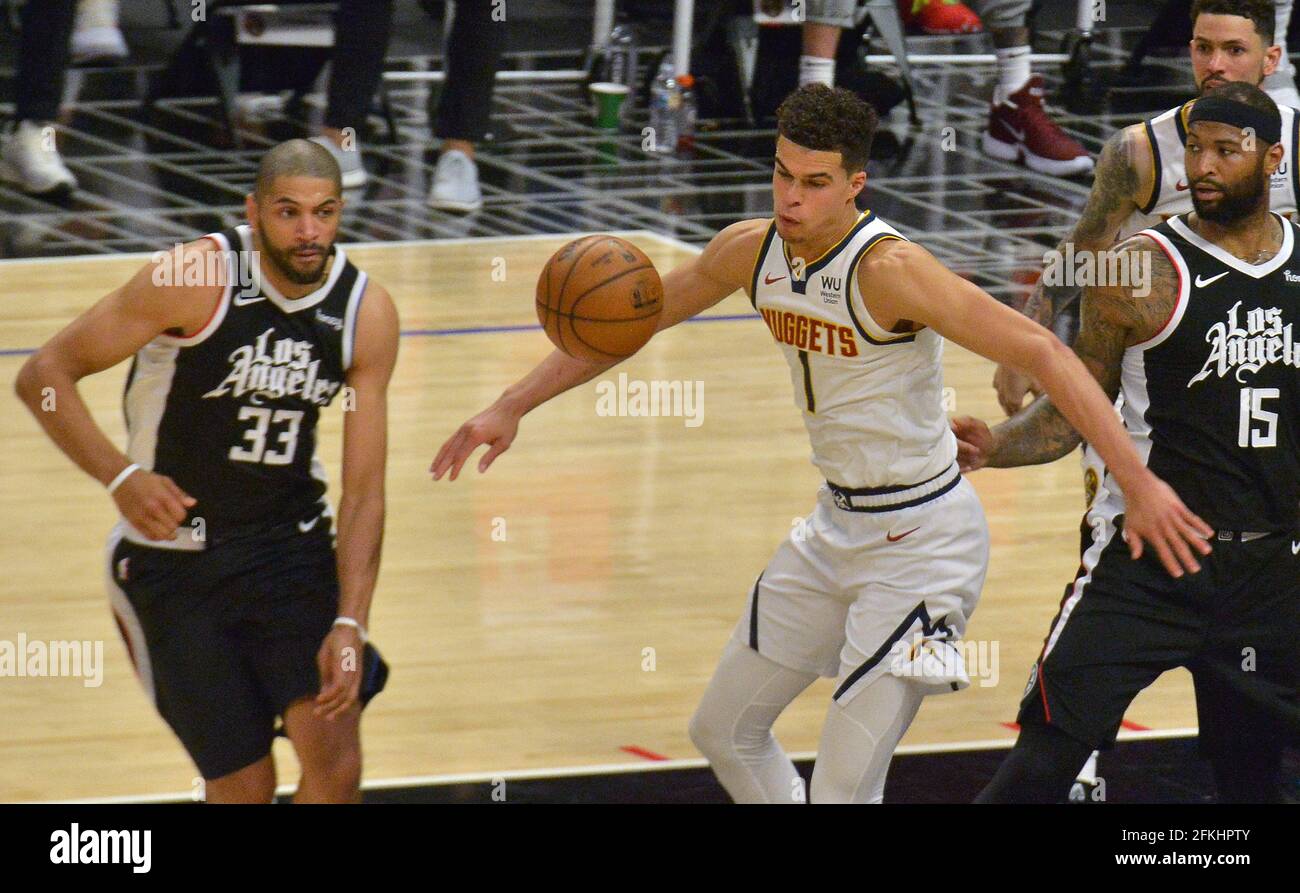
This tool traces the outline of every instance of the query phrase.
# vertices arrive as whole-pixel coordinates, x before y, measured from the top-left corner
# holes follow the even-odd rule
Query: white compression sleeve
[[[881,803],[888,769],[894,750],[916,714],[924,695],[924,689],[913,681],[885,673],[870,683],[845,705],[832,701],[828,709],[812,780],[811,803]]]
[[[736,803],[798,803],[806,801],[802,778],[771,732],[772,724],[789,703],[817,679],[816,674],[800,672],[781,666],[740,643],[730,640],[689,727],[692,741],[709,760],[715,775]]]

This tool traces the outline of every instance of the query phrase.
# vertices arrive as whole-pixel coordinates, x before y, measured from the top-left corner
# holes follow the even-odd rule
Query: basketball
[[[552,256],[541,271],[536,289],[536,311],[546,334],[560,350],[575,358],[599,362],[625,358],[637,352],[655,333],[663,304],[661,278],[646,254],[624,239],[608,235],[593,235],[570,242]]]

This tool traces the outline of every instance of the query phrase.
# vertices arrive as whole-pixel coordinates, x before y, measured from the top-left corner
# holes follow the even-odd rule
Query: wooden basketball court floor
[[[536,323],[531,297],[539,268],[566,236],[349,245],[352,258],[395,295],[404,334],[392,389],[387,533],[370,632],[394,669],[387,690],[368,708],[363,725],[366,785],[379,787],[449,778],[567,774],[585,766],[624,771],[700,759],[687,736],[688,721],[758,572],[797,519],[811,510],[818,480],[785,365],[743,294],[733,295],[703,318],[661,334],[630,362],[526,416],[514,446],[482,477],[471,466],[457,483],[431,481],[427,469],[442,440],[551,350]],[[0,677],[0,801],[189,797],[196,773],[137,682],[110,616],[103,581],[103,545],[116,513],[109,497],[56,450],[12,394],[11,383],[27,353],[87,305],[125,280],[147,255],[5,262],[0,268],[0,372],[6,409],[0,415],[0,641],[102,641],[103,684],[89,688],[81,678]],[[1047,467],[982,471],[972,476],[990,520],[992,553],[987,585],[966,635],[985,646],[995,672],[959,693],[928,698],[904,741],[904,751],[1009,746],[1018,699],[1063,589],[1075,572],[1082,497],[1077,453]],[[692,428],[680,417],[611,417],[597,414],[598,381],[616,382],[621,371],[630,379],[704,382],[703,422]],[[1189,676],[1178,670],[1139,696],[1128,713],[1126,737],[1186,733],[1196,723]],[[948,344],[944,369],[957,412],[998,419],[990,363]],[[792,755],[815,750],[831,683],[821,679],[777,723],[777,736]],[[82,382],[82,393],[112,438],[124,442],[120,398],[127,364]],[[630,236],[665,271],[697,249],[669,238],[638,231]],[[337,495],[341,413],[335,405],[322,418],[321,450]],[[298,771],[286,741],[276,744],[281,784],[293,785]]]

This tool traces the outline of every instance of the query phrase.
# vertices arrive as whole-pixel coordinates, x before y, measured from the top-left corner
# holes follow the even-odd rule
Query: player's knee
[[[716,756],[727,753],[733,748],[729,733],[718,720],[701,705],[692,716],[688,728],[689,737],[698,750],[711,760]]]
[[[759,722],[746,722],[743,715],[739,718],[710,711],[705,705],[701,705],[693,716],[688,729],[692,741],[700,752],[711,759],[752,755],[765,753],[772,744],[771,725]]]

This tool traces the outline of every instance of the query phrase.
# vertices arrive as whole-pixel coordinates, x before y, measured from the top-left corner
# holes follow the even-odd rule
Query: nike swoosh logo
[[[764,284],[769,285],[782,280],[786,278],[785,276],[775,277],[777,278],[771,278],[767,275],[765,275],[764,280]]]
[[[249,298],[240,295],[234,296],[234,302],[236,306],[244,306],[261,301],[266,300],[265,296],[260,296]]]
[[[1291,543],[1291,547],[1293,555],[1300,554],[1300,544],[1294,541]]]
[[[1186,183],[1180,180],[1175,185],[1176,191],[1186,191],[1191,187]]]
[[[298,528],[300,532],[305,533],[313,529],[316,524],[319,520],[321,516],[319,515],[307,522],[298,522]]]
[[[1195,281],[1196,288],[1202,288],[1211,284],[1224,276],[1228,275],[1227,271],[1208,278],[1204,278],[1197,274]]]
[[[896,542],[919,530],[919,527],[913,529],[896,536],[887,533],[887,540],[890,542]]]

